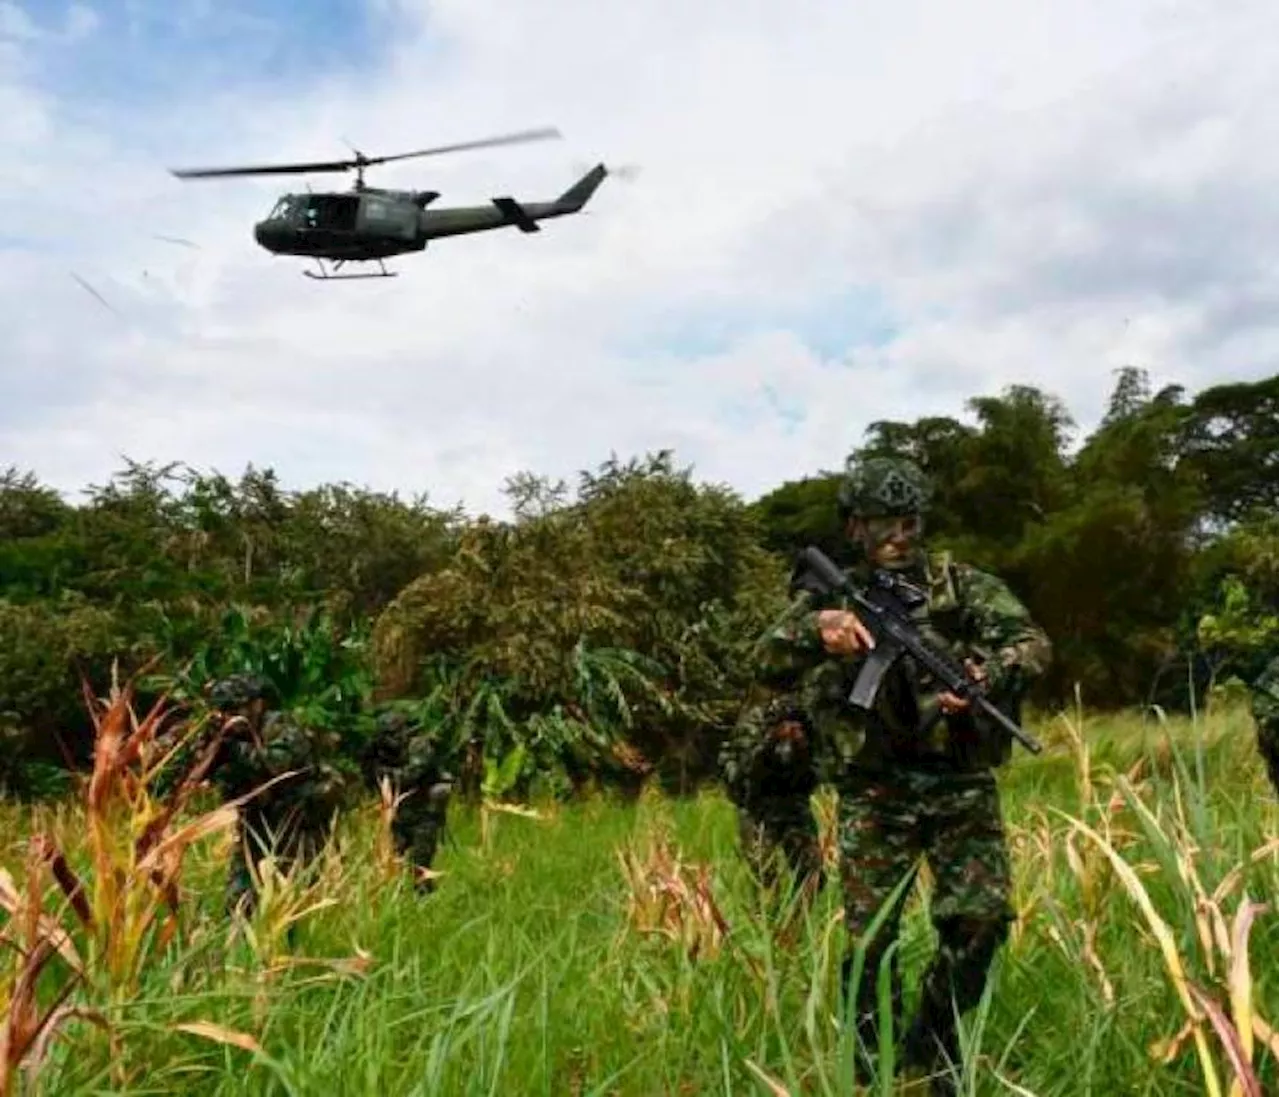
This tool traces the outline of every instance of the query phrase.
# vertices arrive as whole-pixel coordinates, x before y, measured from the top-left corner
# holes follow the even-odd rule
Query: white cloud
[[[274,91],[263,81],[193,102],[180,90],[142,118],[40,92],[25,72],[0,83],[0,147],[33,150],[0,170],[10,229],[54,238],[58,246],[8,252],[0,266],[0,318],[13,349],[0,367],[0,463],[18,463],[68,491],[105,478],[124,454],[236,471],[252,460],[297,486],[341,478],[499,511],[502,478],[522,468],[567,477],[608,457],[670,446],[702,476],[753,494],[820,467],[836,466],[870,420],[961,413],[964,399],[1020,381],[1060,394],[1086,426],[1100,412],[1115,366],[1133,362],[1194,387],[1276,370],[1277,15],[1273,4],[975,2],[654,4],[569,0],[537,7],[498,0],[377,4],[380,14],[401,20],[390,57],[360,78],[318,73],[314,86]],[[250,227],[290,179],[179,185],[163,166],[340,156],[342,135],[372,154],[544,123],[561,125],[568,142],[387,165],[373,181],[441,188],[441,204],[504,195],[551,197],[596,157],[640,163],[635,183],[607,180],[583,217],[559,219],[534,238],[511,232],[433,243],[425,254],[396,261],[399,279],[323,287],[300,277],[301,261],[270,258],[251,242]],[[687,316],[726,322],[726,345],[714,350],[645,343],[645,333]],[[844,292],[883,300],[894,335],[867,342],[856,317],[819,317]],[[82,275],[125,317],[111,314],[68,276]],[[156,239],[155,233],[191,239],[198,251]],[[833,355],[829,331],[844,332],[847,346]],[[140,43],[120,64],[147,63]]]

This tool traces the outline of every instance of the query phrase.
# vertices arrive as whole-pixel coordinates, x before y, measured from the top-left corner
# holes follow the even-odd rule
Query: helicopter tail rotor
[[[641,165],[633,163],[625,164],[609,164],[607,169],[609,178],[622,182],[627,183],[636,181],[643,173]],[[573,170],[584,173],[590,169],[590,161],[578,161],[573,164]]]

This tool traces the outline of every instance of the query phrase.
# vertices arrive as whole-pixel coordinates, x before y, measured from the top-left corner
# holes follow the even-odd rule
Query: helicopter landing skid
[[[375,260],[380,268],[380,272],[338,274],[338,271],[347,260],[333,260],[332,272],[326,270],[323,259],[315,258],[320,274],[315,273],[309,270],[302,270],[304,275],[314,280],[350,280],[380,278],[392,278],[397,276],[399,272],[389,272],[381,259]]]

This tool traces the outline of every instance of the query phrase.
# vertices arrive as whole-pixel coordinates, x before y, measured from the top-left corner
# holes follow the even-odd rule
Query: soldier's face
[[[913,558],[922,528],[922,523],[919,515],[856,517],[851,524],[850,532],[852,537],[861,543],[868,559],[877,567],[890,568],[903,566]]]

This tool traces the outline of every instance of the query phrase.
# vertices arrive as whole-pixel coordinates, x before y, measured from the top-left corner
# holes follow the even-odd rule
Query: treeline
[[[492,791],[541,781],[560,791],[594,777],[627,783],[651,773],[679,788],[704,776],[750,676],[748,645],[783,603],[790,553],[810,540],[842,555],[834,504],[838,473],[818,472],[749,503],[724,486],[704,484],[662,452],[581,472],[575,488],[524,472],[506,482],[515,518],[501,523],[343,484],[287,493],[270,470],[248,469],[237,481],[184,468],[132,464],[73,506],[29,473],[10,468],[0,487],[0,783],[30,789],[54,768],[83,761],[89,740],[80,676],[102,690],[116,660],[123,675],[150,664],[154,684],[194,698],[208,677],[242,669],[262,670],[308,721],[338,726],[357,749],[373,704],[406,703],[438,727],[470,787]],[[1077,446],[1065,406],[1049,394],[1022,385],[968,402],[973,425],[949,417],[874,423],[861,452],[910,454],[934,476],[938,499],[928,521],[932,541],[1003,574],[1053,635],[1058,659],[1037,700],[1061,704],[1079,684],[1087,704],[1104,707],[1155,701],[1173,707],[1230,674],[1245,676],[1277,643],[1277,379],[1215,386],[1190,397],[1178,386],[1151,393],[1144,373],[1121,370],[1104,422]]]

